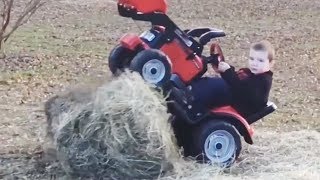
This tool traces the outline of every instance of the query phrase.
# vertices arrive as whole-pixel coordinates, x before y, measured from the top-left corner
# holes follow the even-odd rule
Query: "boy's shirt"
[[[260,74],[255,75],[247,68],[243,68],[236,72],[233,66],[223,73],[221,73],[221,77],[226,81],[231,88],[233,98],[233,105],[243,116],[247,116],[258,111],[264,107],[265,107],[268,101],[269,94],[272,84],[272,79],[273,73],[270,71]]]

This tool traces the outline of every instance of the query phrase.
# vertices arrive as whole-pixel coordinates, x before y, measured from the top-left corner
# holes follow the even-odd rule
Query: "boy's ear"
[[[270,68],[272,68],[274,66],[275,62],[275,60],[272,60],[270,63]]]

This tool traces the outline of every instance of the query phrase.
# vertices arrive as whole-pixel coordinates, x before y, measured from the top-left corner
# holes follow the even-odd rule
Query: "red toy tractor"
[[[126,34],[120,39],[120,44],[115,47],[111,52],[109,56],[109,68],[114,75],[126,68],[140,73],[145,81],[163,89],[168,96],[168,109],[172,116],[171,120],[178,144],[184,148],[185,156],[193,156],[202,162],[207,162],[217,164],[224,166],[230,166],[240,154],[241,148],[241,135],[247,143],[253,144],[252,138],[253,130],[250,125],[265,116],[273,112],[277,108],[274,104],[270,102],[260,111],[247,117],[242,117],[232,106],[227,106],[210,109],[208,113],[198,118],[191,118],[187,115],[191,108],[192,96],[188,87],[190,83],[203,75],[207,70],[208,63],[215,63],[219,60],[224,60],[220,46],[215,43],[211,45],[211,52],[209,56],[204,56],[203,51],[204,47],[211,39],[226,36],[223,31],[213,28],[200,28],[188,30],[182,30],[166,15],[167,7],[166,0],[118,0],[118,11],[121,16],[131,18],[134,20],[146,21],[151,23],[151,28],[140,35]]]

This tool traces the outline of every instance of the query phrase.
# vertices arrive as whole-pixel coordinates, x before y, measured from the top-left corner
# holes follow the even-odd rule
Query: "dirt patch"
[[[21,55],[23,54],[16,55],[12,55],[12,54],[6,57],[7,58],[0,59],[0,67],[1,67],[0,71],[21,71],[34,70],[36,67],[41,65],[41,62],[39,58],[28,55]]]

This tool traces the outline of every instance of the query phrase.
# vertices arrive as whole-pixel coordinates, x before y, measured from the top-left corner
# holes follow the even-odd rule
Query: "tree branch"
[[[0,14],[1,20],[1,25],[4,24],[4,20],[6,5],[6,1],[4,0],[2,0],[3,7],[1,7],[1,9],[0,10],[1,10]],[[1,29],[0,31],[0,37],[1,35]]]
[[[7,40],[14,31],[20,26],[26,23],[36,11],[36,10],[42,6],[45,2],[41,2],[41,0],[30,0],[24,12],[20,15],[18,19],[13,26],[10,31],[6,32],[3,36],[4,42],[8,41]]]
[[[3,50],[3,46],[4,44],[8,39],[12,33],[22,25],[27,22],[36,11],[39,8],[44,4],[43,0],[28,0],[22,13],[18,16],[17,20],[13,23],[10,22],[11,18],[12,19],[11,15],[13,10],[13,4],[14,0],[0,0],[0,4],[2,1],[3,5],[3,11],[0,12],[0,16],[2,19],[0,26],[0,53],[1,55],[1,50]],[[11,28],[9,31],[8,29],[10,23]]]
[[[2,22],[1,20],[0,34],[0,38],[1,38],[4,32],[5,31],[1,29],[4,29],[2,27],[4,26],[6,18],[7,6],[7,0],[2,0],[3,6],[3,8],[1,14]]]
[[[6,9],[5,9],[4,13],[5,15],[3,20],[2,29],[1,28],[2,35],[4,33],[6,29],[9,24],[10,19],[11,15],[11,13],[13,2],[15,0],[9,0],[8,4],[5,4]]]

